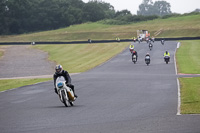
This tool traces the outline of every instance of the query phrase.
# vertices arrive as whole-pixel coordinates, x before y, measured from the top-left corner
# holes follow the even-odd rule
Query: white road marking
[[[176,115],[181,115],[180,112],[181,101],[180,96],[181,96],[180,91],[180,84],[178,79],[177,77],[177,81],[178,93],[178,100],[177,113]],[[180,46],[180,42],[178,42],[177,45],[177,49],[175,51],[174,56],[174,60],[175,64],[174,62],[175,66],[175,72],[177,76],[177,71],[176,58],[176,52],[177,50]]]
[[[177,78],[178,92],[178,101],[177,114],[175,115],[181,115],[180,111],[181,101],[180,96],[181,98],[180,90],[180,86],[179,79]]]

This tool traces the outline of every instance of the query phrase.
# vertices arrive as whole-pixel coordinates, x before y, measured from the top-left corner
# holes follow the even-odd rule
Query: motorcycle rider
[[[149,61],[150,64],[150,54],[148,52],[145,56],[145,62]]]
[[[132,44],[130,44],[129,48],[132,49],[134,49],[134,45]]]
[[[133,37],[133,41],[136,42],[136,37]]]
[[[153,45],[151,42],[151,39],[149,42],[149,48],[154,46]]]
[[[167,57],[169,57],[169,62],[170,60],[170,54],[167,50],[164,54],[164,58]]]
[[[152,39],[153,42],[154,44],[155,39],[152,35],[151,41]]]
[[[161,44],[164,44],[165,40],[163,37],[161,40]]]
[[[132,53],[134,49],[134,45],[132,44],[130,44],[129,49],[131,53]]]
[[[132,57],[132,59],[135,54],[136,56],[136,60],[137,62],[138,55],[136,50],[133,50]]]
[[[150,59],[150,54],[148,52],[145,56],[145,60],[148,55],[149,57],[149,61]]]
[[[63,69],[61,65],[56,65],[55,70],[55,74],[53,76],[54,81],[54,85],[55,93],[59,94],[58,93],[56,87],[56,81],[57,77],[62,76],[64,77],[66,81],[66,85],[71,88],[74,93],[74,96],[77,98],[78,97],[75,93],[74,89],[74,85],[71,84],[71,80],[70,76],[68,72],[64,70]]]

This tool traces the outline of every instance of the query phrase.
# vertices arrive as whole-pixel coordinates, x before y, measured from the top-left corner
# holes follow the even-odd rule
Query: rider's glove
[[[66,83],[67,86],[71,86],[71,84],[70,83]]]

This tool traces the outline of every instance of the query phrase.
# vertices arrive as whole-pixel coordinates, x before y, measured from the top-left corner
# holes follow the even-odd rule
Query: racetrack
[[[164,46],[159,43],[161,42],[155,42],[152,51],[149,51],[147,43],[134,44],[139,56],[137,64],[133,64],[131,60],[131,55],[128,48],[123,52],[105,63],[87,72],[76,75],[72,75],[72,82],[75,86],[76,93],[79,97],[75,102],[75,106],[66,108],[59,100],[58,96],[54,93],[53,86],[53,81],[46,82],[20,88],[0,93],[0,109],[1,113],[0,118],[0,129],[1,133],[55,133],[71,132],[78,133],[146,133],[200,133],[200,115],[177,115],[178,97],[177,75],[176,74],[174,60],[174,56],[176,48],[176,42],[166,42]],[[171,55],[171,60],[169,64],[165,64],[163,58],[163,54],[167,49]],[[150,66],[147,66],[144,61],[144,57],[147,52],[149,52],[151,56],[151,61]]]

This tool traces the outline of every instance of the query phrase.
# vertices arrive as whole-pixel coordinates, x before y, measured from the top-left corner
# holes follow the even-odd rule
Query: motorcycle
[[[150,56],[146,56],[145,58],[145,62],[147,65],[147,67],[150,63]]]
[[[63,76],[59,76],[56,80],[56,88],[61,102],[65,104],[64,105],[67,107],[75,105],[74,104],[73,102],[74,102],[76,98],[75,99],[74,94],[71,88],[66,85],[66,81],[64,77]]]
[[[164,45],[164,40],[161,40],[161,44]]]
[[[152,50],[153,46],[153,44],[151,43],[149,43],[149,49]]]
[[[155,42],[155,38],[152,38],[152,42],[154,43]]]
[[[164,60],[166,63],[167,65],[170,60],[170,57],[169,56],[165,56],[164,59]]]
[[[136,57],[136,55],[133,55],[132,58],[132,62],[133,60],[134,64],[137,62]]]

